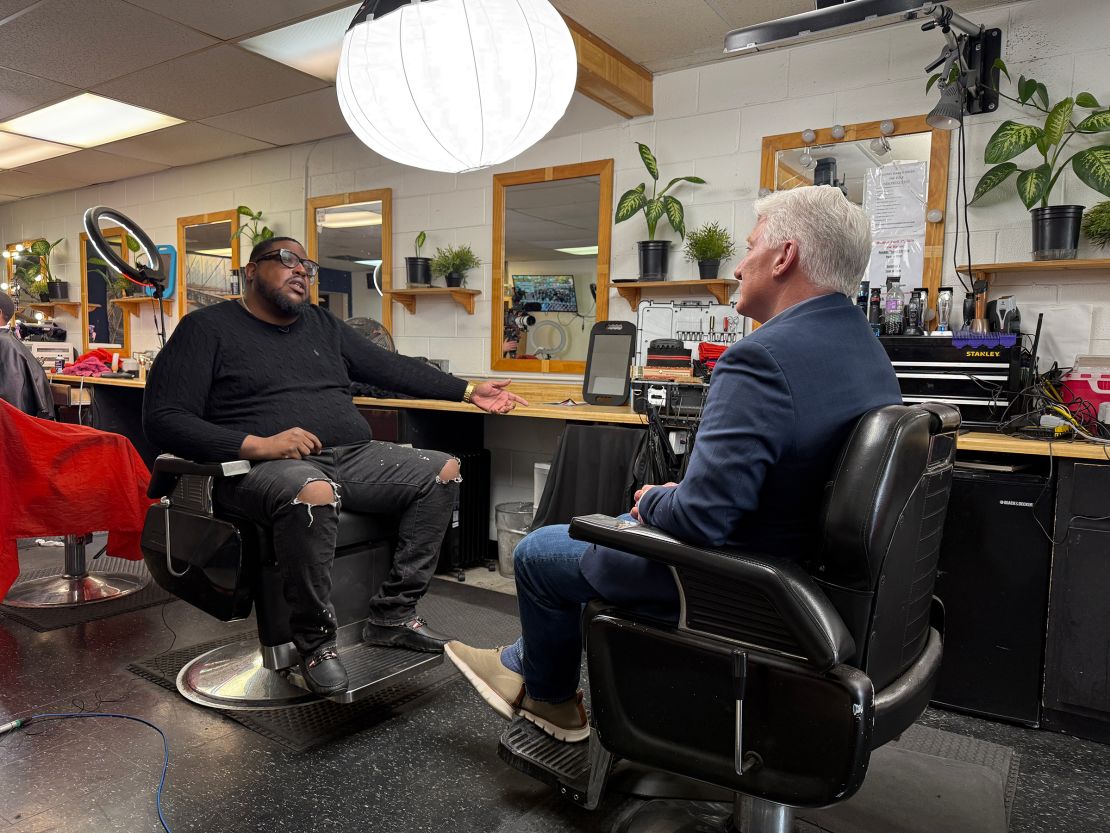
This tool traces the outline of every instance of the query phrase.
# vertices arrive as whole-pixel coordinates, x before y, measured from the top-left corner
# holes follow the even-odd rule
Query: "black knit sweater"
[[[237,302],[225,302],[195,311],[183,317],[151,368],[144,397],[144,430],[149,440],[160,449],[196,461],[236,460],[246,435],[267,437],[297,426],[316,435],[326,448],[370,440],[370,429],[352,401],[349,388],[352,380],[419,397],[461,401],[467,382],[426,364],[379,348],[326,311],[311,305],[289,327],[278,327],[255,318]]]

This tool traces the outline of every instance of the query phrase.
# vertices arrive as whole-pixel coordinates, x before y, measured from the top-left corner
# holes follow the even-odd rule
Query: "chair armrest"
[[[198,463],[168,454],[161,454],[155,460],[147,493],[150,498],[159,498],[169,495],[174,489],[180,477],[188,475],[211,478],[240,476],[248,473],[252,465],[248,460],[236,460],[219,463]]]
[[[814,580],[799,564],[772,556],[699,548],[684,543],[652,527],[601,515],[574,517],[569,528],[571,537],[644,557],[673,567],[682,599],[681,627],[718,635],[764,649],[799,657],[822,672],[850,660],[855,652],[855,643],[838,612]]]

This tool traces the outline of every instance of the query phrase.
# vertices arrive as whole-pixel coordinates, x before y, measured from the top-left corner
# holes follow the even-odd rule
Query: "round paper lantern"
[[[379,0],[378,4],[366,3],[345,35],[336,83],[339,105],[351,129],[366,145],[381,155],[407,165],[436,171],[459,172],[494,165],[511,159],[543,137],[563,115],[574,90],[577,68],[575,47],[563,19],[547,0],[426,0],[401,4],[396,0]],[[368,6],[369,17],[360,20]]]

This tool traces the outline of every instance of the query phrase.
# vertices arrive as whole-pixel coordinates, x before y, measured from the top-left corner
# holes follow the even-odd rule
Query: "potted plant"
[[[431,282],[431,259],[420,255],[420,251],[426,240],[426,231],[420,231],[414,241],[415,256],[405,258],[407,280],[408,286],[429,286]]]
[[[469,245],[449,246],[445,249],[437,248],[435,257],[431,261],[431,270],[433,275],[437,277],[444,277],[448,287],[458,287],[465,286],[465,274],[468,270],[478,267],[481,263],[480,259],[476,256]]]
[[[1090,242],[1104,249],[1110,242],[1110,201],[1104,201],[1089,209],[1084,217],[1082,224],[1082,232]]]
[[[685,239],[684,212],[682,204],[668,192],[680,182],[705,184],[705,180],[695,176],[676,177],[670,181],[662,191],[658,191],[659,170],[657,160],[647,145],[637,142],[641,159],[653,181],[653,192],[650,198],[646,196],[646,186],[644,182],[623,194],[618,203],[615,215],[615,223],[621,223],[642,211],[647,225],[648,240],[638,242],[640,270],[640,280],[665,280],[668,273],[668,262],[671,242],[655,240],[658,222],[665,216],[674,231]]]
[[[62,241],[64,237],[51,243],[42,237],[30,243],[22,252],[14,255],[16,264],[14,274],[16,282],[22,285],[28,293],[36,297],[43,302],[69,299],[68,283],[54,277],[50,268],[50,254]]]
[[[274,236],[274,231],[267,226],[263,225],[259,227],[262,222],[262,211],[256,212],[243,204],[237,207],[237,214],[242,217],[247,217],[249,221],[242,224],[231,237],[230,242],[234,243],[237,237],[246,233],[252,247]]]
[[[1037,124],[1024,124],[1009,120],[1002,123],[987,142],[983,160],[994,166],[983,175],[976,188],[972,204],[1015,174],[1017,192],[1024,205],[1032,211],[1033,260],[1075,258],[1084,206],[1050,204],[1050,195],[1060,176],[1069,165],[1082,182],[1110,197],[1110,144],[1097,144],[1086,147],[1063,159],[1065,147],[1078,135],[1088,136],[1110,131],[1110,109],[1104,108],[1090,91],[1052,103],[1045,84],[1021,75],[1017,84],[1017,98],[999,92],[1000,96],[1036,112]],[[1013,159],[1035,147],[1041,162],[1027,168],[1019,168]],[[999,58],[994,65],[1011,80],[1004,64]],[[1081,118],[1075,114],[1076,108],[1094,111]]]
[[[721,260],[729,258],[735,253],[735,245],[730,232],[717,222],[704,224],[690,232],[686,238],[685,249],[686,259],[691,262],[698,262],[700,278],[704,280],[712,280],[718,277]]]

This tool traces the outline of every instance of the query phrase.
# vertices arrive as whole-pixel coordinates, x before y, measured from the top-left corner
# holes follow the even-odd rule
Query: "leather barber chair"
[[[598,515],[575,518],[571,536],[642,555],[670,566],[680,590],[681,608],[677,628],[597,601],[587,606],[585,627],[593,728],[589,742],[573,745],[553,741],[519,717],[502,736],[498,753],[510,764],[554,785],[570,798],[590,808],[596,807],[618,760],[627,773],[630,763],[712,785],[735,796],[734,829],[750,833],[783,833],[793,829],[795,808],[821,808],[850,798],[863,783],[872,750],[897,737],[923,713],[931,696],[941,658],[941,632],[932,592],[951,481],[959,412],[950,406],[928,403],[916,407],[887,406],[862,417],[840,455],[824,499],[822,548],[789,561],[753,554],[709,550],[686,545],[652,528]],[[647,818],[623,830],[659,830]]]
[[[234,710],[279,708],[300,705],[319,699],[305,685],[298,671],[299,655],[292,644],[288,612],[273,551],[272,530],[222,510],[212,497],[218,478],[240,476],[249,471],[250,461],[200,464],[161,454],[153,467],[149,495],[161,501],[149,508],[141,540],[144,560],[159,586],[224,622],[246,619],[255,607],[259,639],[233,643],[204,653],[183,667],[177,678],[177,688],[184,697],[201,705]],[[364,645],[361,640],[362,623],[367,619],[369,601],[389,573],[392,561],[393,522],[387,518],[341,510],[333,571],[333,601],[338,625],[337,646],[351,681],[347,690],[327,698],[340,703],[354,702],[442,663],[442,655]]]

